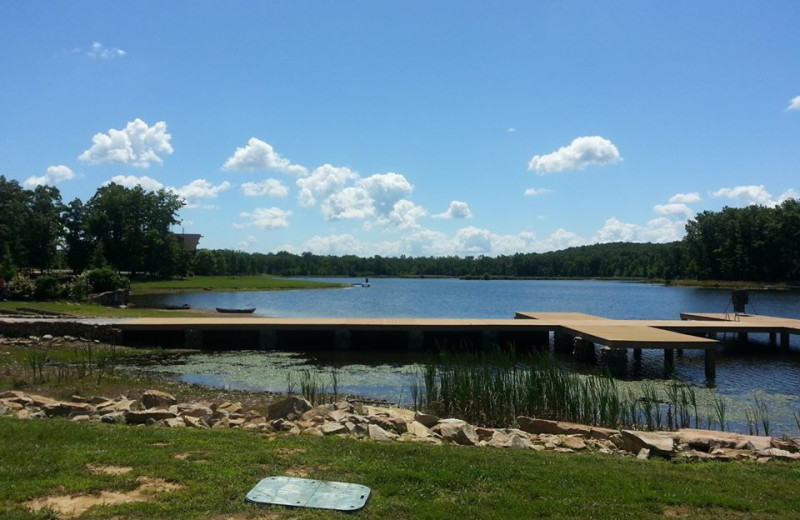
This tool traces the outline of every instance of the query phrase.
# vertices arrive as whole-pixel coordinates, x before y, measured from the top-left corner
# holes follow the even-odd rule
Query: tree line
[[[63,203],[59,190],[52,186],[38,186],[32,189],[25,189],[17,182],[0,175],[0,278],[10,279],[17,269],[47,271],[54,269],[68,269],[78,274],[89,268],[108,268],[133,274],[148,274],[161,276],[184,275],[188,273],[191,259],[169,228],[179,223],[177,213],[184,203],[176,194],[165,190],[151,192],[139,187],[129,188],[113,183],[100,187],[90,199],[84,202],[77,198],[67,204]]]
[[[9,269],[69,269],[78,274],[89,268],[110,268],[121,272],[159,276],[266,274],[284,276],[421,276],[558,278],[565,277],[725,280],[743,280],[767,282],[800,280],[800,202],[792,198],[775,207],[755,206],[701,212],[688,222],[684,240],[663,244],[641,243],[607,243],[543,253],[522,253],[496,256],[394,257],[335,256],[285,252],[265,253],[201,249],[192,258],[182,247],[170,228],[180,223],[177,214],[184,202],[175,194],[165,190],[153,191],[110,184],[99,188],[87,202],[76,199],[64,205],[57,187],[41,186],[28,190],[0,175],[0,277],[8,278]]]

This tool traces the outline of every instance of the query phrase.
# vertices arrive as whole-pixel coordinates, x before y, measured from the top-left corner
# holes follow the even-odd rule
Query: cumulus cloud
[[[274,179],[268,179],[261,182],[246,182],[241,185],[242,192],[246,196],[266,196],[280,198],[286,197],[290,190],[278,180]]]
[[[133,188],[140,185],[145,191],[156,191],[164,188],[164,185],[158,181],[148,176],[136,176],[130,175],[126,176],[122,175],[118,175],[111,178],[110,180],[103,183],[104,186],[113,183],[129,188]]]
[[[308,176],[297,180],[296,184],[301,189],[298,195],[299,203],[305,207],[312,206],[316,203],[318,199],[324,199],[331,195],[335,192],[342,189],[348,181],[359,178],[357,173],[345,167],[336,167],[329,164],[325,164],[317,168]]]
[[[99,42],[94,42],[86,53],[87,56],[93,59],[109,60],[111,59],[124,57],[128,53],[120,48],[112,47],[110,48],[105,46]]]
[[[794,97],[796,98],[791,99],[787,108],[787,110],[791,110],[800,111],[800,96]]]
[[[681,203],[671,203],[667,204],[663,204],[655,205],[653,209],[657,213],[664,215],[680,215],[688,218],[694,213],[692,209],[685,204]]]
[[[167,131],[167,124],[162,121],[150,126],[138,118],[128,123],[123,130],[110,129],[107,134],[99,133],[92,137],[93,145],[77,158],[82,161],[92,163],[117,163],[146,168],[154,164],[162,164],[164,157],[173,153],[173,149],[170,144],[171,136]]]
[[[530,188],[525,190],[524,195],[527,196],[536,196],[544,194],[552,192],[551,191],[551,190],[544,188]]]
[[[390,212],[378,220],[378,224],[396,230],[407,230],[419,228],[418,220],[424,217],[427,213],[424,208],[406,199],[403,199],[396,202],[393,206]]]
[[[261,229],[276,229],[290,226],[289,225],[288,217],[292,215],[291,211],[274,207],[268,208],[257,208],[250,212],[242,212],[238,215],[243,218],[249,219],[249,221],[242,223],[234,223],[233,226],[238,229],[250,227],[255,227]]]
[[[246,251],[252,247],[257,242],[257,238],[253,235],[249,235],[243,240],[237,243],[237,249],[244,251]]]
[[[229,189],[231,185],[227,180],[216,186],[204,179],[196,179],[190,183],[179,188],[168,188],[182,198],[186,203],[186,208],[195,208],[199,207],[199,200],[204,199],[212,199],[217,198],[220,193]]]
[[[364,219],[372,217],[376,214],[374,203],[367,190],[361,187],[349,187],[337,192],[325,199],[321,206],[322,213],[327,220],[356,219]]]
[[[53,185],[58,184],[64,181],[73,179],[77,176],[70,168],[64,165],[56,165],[48,167],[44,176],[33,176],[24,181],[23,184],[27,189],[32,189],[40,185]]]
[[[646,242],[665,243],[682,239],[685,224],[683,221],[676,221],[661,217],[648,221],[644,226],[623,222],[614,217],[605,220],[604,225],[592,238],[588,243],[629,242]]]
[[[360,181],[359,185],[364,188],[373,201],[379,213],[385,213],[393,208],[395,203],[411,194],[413,187],[404,175],[391,172],[384,174],[375,174]]]
[[[680,193],[676,194],[669,199],[669,203],[675,203],[690,204],[700,202],[703,200],[699,193],[695,192],[689,193]]]
[[[434,215],[434,218],[449,219],[459,219],[472,218],[473,214],[467,203],[462,201],[452,201],[446,211],[442,213]]]
[[[750,185],[748,186],[739,186],[731,188],[722,188],[712,193],[712,197],[717,198],[727,198],[733,200],[738,200],[748,205],[757,204],[770,205],[772,196],[763,185]]]
[[[223,169],[228,170],[275,170],[290,174],[303,175],[307,174],[307,169],[303,166],[292,163],[287,159],[278,154],[270,144],[262,140],[253,137],[248,140],[247,146],[237,148],[232,156],[228,158],[223,165]]]
[[[609,140],[599,136],[588,136],[575,138],[570,144],[546,155],[536,155],[529,161],[528,169],[542,175],[549,173],[571,170],[580,170],[590,165],[609,164],[617,162],[622,158],[616,146]]]
[[[325,237],[316,235],[304,243],[304,249],[318,255],[335,255],[337,256],[348,255],[367,256],[367,250],[364,246],[357,238],[350,234],[338,234]]]

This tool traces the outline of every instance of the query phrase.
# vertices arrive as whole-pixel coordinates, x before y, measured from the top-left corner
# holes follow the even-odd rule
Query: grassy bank
[[[173,293],[202,292],[266,291],[281,290],[334,288],[341,287],[343,284],[325,283],[303,280],[293,280],[268,276],[195,276],[182,279],[135,281],[131,282],[131,292],[138,295]]]
[[[365,519],[410,518],[422,519],[555,518],[796,518],[800,503],[794,484],[800,479],[800,466],[781,463],[703,463],[683,464],[660,461],[642,461],[589,454],[580,455],[451,446],[438,447],[407,443],[377,443],[347,439],[281,435],[267,436],[239,430],[214,431],[143,428],[115,425],[80,425],[61,420],[24,421],[0,418],[0,428],[4,433],[4,448],[0,453],[0,517],[11,520],[58,518],[43,511],[32,513],[23,504],[37,497],[99,493],[103,491],[130,492],[138,487],[142,477],[165,480],[177,489],[153,495],[151,501],[93,507],[82,518],[170,519],[185,518],[239,519],[262,518],[343,518],[341,513],[251,505],[244,501],[244,494],[263,477],[281,475],[360,483],[373,489],[366,508],[352,516]],[[106,467],[130,468],[130,472],[111,476],[100,472]]]
[[[80,317],[119,318],[152,317],[200,316],[215,315],[214,311],[192,310],[176,310],[170,311],[162,309],[106,307],[98,304],[67,302],[33,302],[5,301],[0,303],[0,309],[16,310],[21,307],[29,309],[41,310],[60,313]]]

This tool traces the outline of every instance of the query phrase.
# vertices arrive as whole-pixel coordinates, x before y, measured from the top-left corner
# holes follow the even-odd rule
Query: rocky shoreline
[[[348,437],[379,442],[399,441],[529,450],[565,453],[592,452],[645,459],[656,457],[677,460],[752,460],[763,463],[773,460],[800,461],[800,438],[786,439],[693,429],[683,429],[672,432],[650,432],[612,429],[525,417],[518,417],[519,428],[482,428],[458,419],[437,417],[406,409],[374,406],[347,401],[314,406],[301,396],[290,396],[269,404],[265,413],[247,410],[238,402],[179,402],[173,395],[157,390],[147,390],[137,398],[121,396],[115,398],[74,396],[67,402],[21,391],[9,390],[0,392],[0,414],[28,420],[61,417],[77,422],[96,422],[160,427],[214,429],[240,428],[275,435],[281,434]]]

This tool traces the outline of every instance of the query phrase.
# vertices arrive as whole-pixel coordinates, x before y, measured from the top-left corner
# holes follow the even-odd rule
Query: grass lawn
[[[135,281],[131,283],[131,292],[135,294],[153,294],[210,291],[222,292],[241,291],[259,291],[328,288],[342,287],[343,284],[316,282],[312,281],[292,280],[267,276],[194,276],[183,279],[144,281]]]
[[[610,456],[425,445],[397,442],[384,444],[349,439],[283,435],[271,436],[239,430],[191,430],[74,423],[58,419],[24,421],[0,417],[3,445],[0,456],[0,517],[8,520],[58,518],[43,511],[32,513],[21,504],[42,496],[90,494],[106,491],[128,492],[138,487],[140,477],[158,478],[179,485],[180,489],[156,494],[151,501],[90,508],[81,518],[156,519],[344,518],[342,513],[249,504],[243,500],[247,491],[263,477],[281,475],[359,483],[373,489],[367,507],[351,516],[364,519],[621,518],[797,518],[800,501],[795,485],[800,481],[800,465],[785,463],[674,463],[656,460],[644,461]],[[129,467],[131,472],[119,475],[94,474],[90,469],[108,466]]]
[[[162,309],[136,308],[125,308],[107,307],[97,304],[66,302],[38,302],[4,301],[0,303],[0,309],[6,309],[15,310],[21,307],[40,310],[52,311],[79,317],[118,318],[151,317],[203,316],[216,315],[214,311],[188,310],[176,310],[170,311]]]

